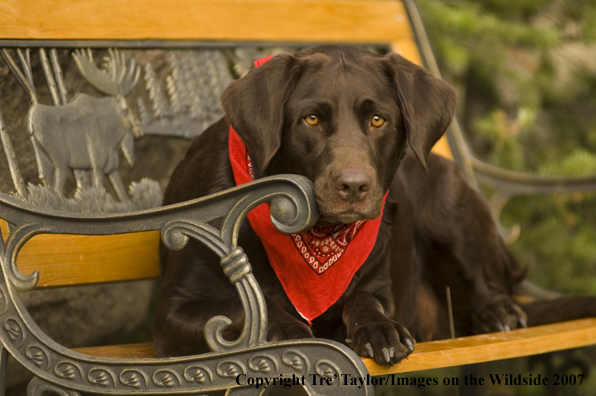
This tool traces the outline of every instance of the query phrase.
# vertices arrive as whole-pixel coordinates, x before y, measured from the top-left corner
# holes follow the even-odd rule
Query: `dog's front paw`
[[[291,323],[281,323],[269,326],[268,333],[268,341],[278,341],[296,339],[311,338],[315,338],[310,328],[307,324],[299,322],[293,322]]]
[[[414,350],[415,341],[406,328],[399,324],[387,318],[382,318],[366,323],[356,323],[350,331],[351,337],[346,340],[355,352],[360,356],[372,358],[376,363],[386,365],[392,365],[409,356]]]
[[[473,332],[476,334],[503,331],[507,331],[521,327],[527,327],[527,317],[524,311],[507,295],[501,295],[477,309],[472,318],[473,324]]]

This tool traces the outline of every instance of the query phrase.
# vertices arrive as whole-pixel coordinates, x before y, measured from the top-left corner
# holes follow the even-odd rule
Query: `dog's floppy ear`
[[[294,56],[287,54],[282,54],[272,58],[240,79],[229,84],[222,94],[220,99],[228,120],[246,145],[261,171],[265,170],[272,158],[280,147],[284,116],[284,106],[298,76],[297,60]]]
[[[385,57],[390,66],[389,72],[395,84],[399,106],[401,110],[409,146],[414,152],[421,165],[426,169],[426,159],[432,148],[446,130],[452,120],[456,103],[456,96],[454,91],[444,82],[434,77],[424,69],[396,54],[390,54]]]

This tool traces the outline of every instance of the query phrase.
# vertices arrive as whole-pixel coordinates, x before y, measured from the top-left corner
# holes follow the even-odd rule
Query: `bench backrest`
[[[0,46],[16,46],[25,44],[34,48],[37,42],[58,47],[86,46],[105,47],[107,42],[123,47],[192,47],[199,42],[203,45],[224,46],[254,44],[277,44],[313,45],[325,43],[389,45],[390,49],[421,65],[421,59],[404,5],[400,1],[386,0],[375,1],[353,0],[242,0],[185,0],[174,3],[161,0],[133,0],[105,2],[75,0],[58,5],[48,0],[23,0],[0,12],[1,39]],[[37,269],[40,273],[39,287],[45,287],[151,278],[160,276],[157,232],[104,236],[40,235],[29,241],[20,253],[17,262],[21,272],[26,275]],[[446,140],[442,139],[434,151],[450,158],[451,154]],[[0,221],[5,239],[8,232],[7,224]],[[73,16],[86,15],[84,20]]]

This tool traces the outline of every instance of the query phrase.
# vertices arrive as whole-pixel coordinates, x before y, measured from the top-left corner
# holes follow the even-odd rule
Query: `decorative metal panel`
[[[13,191],[13,196],[25,202],[70,212],[123,212],[154,207],[160,204],[167,174],[143,174],[140,180],[129,181],[121,172],[140,175],[134,166],[140,142],[152,136],[192,139],[224,115],[218,100],[227,84],[250,70],[253,60],[285,50],[281,48],[228,47],[220,48],[131,50],[112,48],[45,48],[7,47],[1,49],[0,74],[0,134],[5,155],[0,162],[8,165],[0,173],[0,185]],[[177,159],[157,156],[154,162],[171,170]],[[167,142],[172,146],[181,143]]]
[[[237,244],[238,227],[248,212],[261,203],[270,202],[273,222],[283,232],[294,233],[311,226],[319,218],[310,180],[290,175],[267,178],[211,196],[163,208],[154,208],[161,203],[161,191],[175,158],[161,158],[151,153],[154,168],[163,168],[138,180],[134,161],[147,154],[146,140],[158,136],[163,147],[197,137],[207,126],[224,115],[217,99],[227,84],[251,70],[253,60],[284,49],[248,47],[160,49],[86,48],[82,42],[75,48],[26,48],[27,42],[0,49],[0,132],[5,158],[0,159],[0,180],[10,193],[0,193],[0,217],[8,222],[12,230],[6,242],[0,238],[0,379],[4,373],[7,351],[36,376],[27,389],[30,396],[49,392],[71,396],[85,392],[123,395],[137,393],[194,394],[228,388],[228,395],[261,394],[264,388],[255,386],[256,378],[296,379],[309,394],[331,395],[372,394],[372,386],[356,387],[343,385],[343,378],[368,376],[361,359],[345,345],[317,339],[267,343],[267,314],[263,295],[253,275],[249,260]],[[221,259],[222,270],[237,289],[247,317],[240,337],[234,341],[223,340],[222,334],[230,321],[224,317],[213,318],[204,329],[211,354],[169,359],[122,359],[95,357],[76,353],[54,342],[39,329],[18,296],[36,286],[40,274],[21,274],[15,263],[20,250],[34,235],[55,234],[105,235],[160,230],[164,244],[171,249],[180,249],[193,237],[210,247]],[[220,230],[209,225],[215,219],[223,219]]]

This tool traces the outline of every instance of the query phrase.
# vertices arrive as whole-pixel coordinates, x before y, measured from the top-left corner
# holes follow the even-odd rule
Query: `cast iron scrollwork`
[[[188,367],[184,371],[184,376],[185,380],[191,383],[202,384],[213,381],[213,375],[209,369],[205,367],[193,365]]]
[[[19,227],[10,234],[6,242],[4,252],[5,260],[11,263],[9,270],[6,275],[9,281],[14,285],[16,289],[22,292],[30,290],[35,287],[39,280],[39,273],[37,270],[30,274],[25,275],[20,272],[16,264],[16,258],[19,252],[26,242],[36,235],[44,233],[45,229],[39,224],[26,224]]]
[[[54,372],[58,377],[66,379],[72,381],[79,380],[83,377],[81,368],[77,365],[71,362],[60,362],[54,367]]]
[[[263,203],[270,202],[271,208],[271,218],[276,227],[287,233],[294,233],[308,228],[314,224],[318,215],[312,191],[304,188],[305,184],[283,184],[273,189],[262,190],[259,195],[248,194],[236,201],[225,217],[220,231],[207,224],[201,224],[186,220],[178,220],[167,224],[164,228],[162,240],[167,247],[173,250],[182,249],[191,236],[210,247],[221,259],[221,266],[225,274],[235,286],[240,296],[245,312],[245,323],[240,337],[234,341],[226,341],[223,337],[223,332],[232,323],[228,318],[221,316],[214,317],[205,326],[205,338],[212,351],[222,351],[255,346],[266,342],[267,321],[265,300],[255,279],[248,259],[241,248],[236,246],[241,222],[252,209]]]
[[[28,385],[27,392],[28,396],[41,396],[47,392],[59,395],[60,396],[80,396],[80,393],[75,391],[69,390],[60,386],[44,381],[38,378],[34,378]]]
[[[164,370],[159,370],[154,373],[152,379],[154,384],[158,386],[167,388],[171,388],[175,386],[181,386],[182,382],[178,374],[171,370],[163,369]]]
[[[296,371],[302,373],[308,373],[310,370],[309,359],[302,353],[293,349],[288,349],[290,350],[285,351],[282,356],[282,360],[284,363],[286,365],[293,368]]]
[[[320,360],[316,365],[316,370],[318,375],[322,377],[331,378],[338,378],[341,374],[341,372],[337,365],[332,362],[328,360]]]
[[[290,377],[295,376],[306,377],[316,374],[342,373],[360,377],[366,375],[366,369],[359,357],[346,347],[333,342],[314,339],[266,343],[267,313],[263,295],[253,275],[248,258],[236,243],[241,220],[252,208],[264,203],[270,203],[273,223],[285,232],[298,232],[313,225],[318,217],[311,181],[299,176],[286,175],[266,178],[207,197],[167,207],[124,214],[94,215],[67,215],[62,212],[43,211],[0,194],[0,206],[4,219],[15,226],[0,256],[2,272],[0,278],[0,340],[9,353],[38,377],[30,383],[29,396],[36,396],[49,391],[65,396],[78,396],[82,392],[126,395],[140,392],[148,394],[186,394],[228,388],[232,394],[258,391],[244,382],[238,382],[238,375]],[[27,240],[41,233],[65,233],[87,235],[107,235],[160,229],[165,245],[172,249],[182,249],[190,238],[198,239],[214,250],[220,257],[222,269],[239,293],[245,312],[244,330],[236,341],[225,341],[221,335],[230,320],[222,316],[213,318],[204,330],[213,352],[205,355],[162,359],[119,359],[88,356],[70,350],[49,339],[35,324],[20,299],[17,291],[30,289],[37,281],[38,274],[25,276],[19,273],[15,264],[18,253]],[[345,395],[372,394],[372,387],[358,389],[354,387],[318,386],[315,394]],[[218,229],[207,224],[215,219],[222,219],[222,228]],[[311,383],[303,386],[310,395],[315,393]]]
[[[236,360],[224,360],[217,365],[217,373],[220,377],[225,378],[230,378],[232,379],[238,377],[239,375],[246,374],[246,369],[242,363]]]
[[[21,326],[18,320],[14,318],[8,317],[4,322],[4,329],[10,340],[12,340],[18,347],[22,346],[25,337]]]
[[[119,379],[121,383],[126,386],[138,389],[142,389],[146,387],[148,382],[146,376],[146,374],[139,370],[131,369],[126,369],[121,372]]]
[[[108,370],[100,368],[92,368],[88,373],[88,379],[91,384],[95,384],[99,385],[103,387],[109,387],[113,388],[115,385],[115,377],[114,373]]]
[[[30,345],[26,350],[26,356],[31,360],[38,366],[41,368],[46,368],[47,370],[48,364],[48,357],[46,352],[41,348],[35,345]]]
[[[249,369],[255,372],[264,374],[269,375],[279,372],[277,360],[273,356],[267,355],[256,355],[251,357],[248,363]]]

